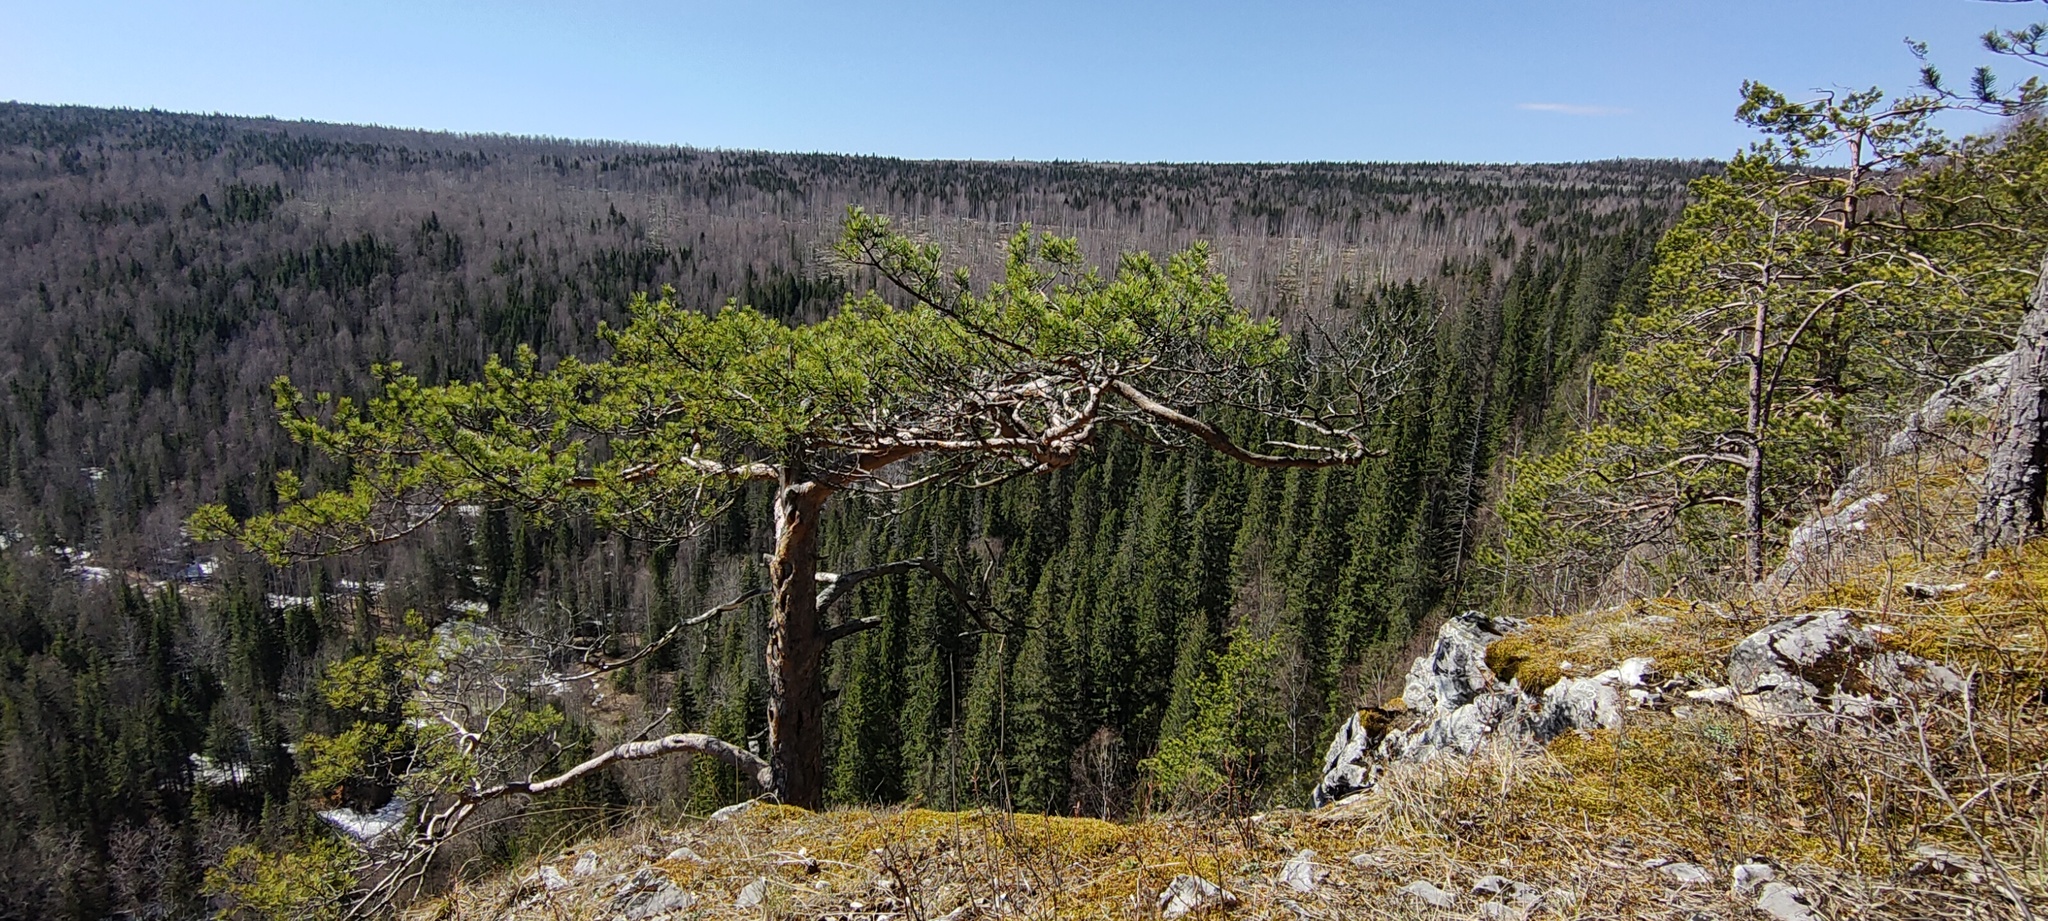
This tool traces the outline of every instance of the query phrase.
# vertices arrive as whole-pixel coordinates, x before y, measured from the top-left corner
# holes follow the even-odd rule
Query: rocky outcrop
[[[1881,650],[1876,633],[1855,623],[1848,611],[1826,610],[1782,620],[1752,634],[1734,648],[1728,661],[1728,682],[1733,704],[1756,718],[1778,721],[1826,715],[1864,715],[1899,702],[1905,696],[1943,696],[1963,691],[1963,678],[1950,669],[1904,653]]]
[[[1654,664],[1642,658],[1588,678],[1560,680],[1535,696],[1514,680],[1502,682],[1486,662],[1487,646],[1525,627],[1521,621],[1469,611],[1444,623],[1429,654],[1414,661],[1405,681],[1403,713],[1370,708],[1356,712],[1337,733],[1326,754],[1322,779],[1312,796],[1318,808],[1367,789],[1380,766],[1390,762],[1427,760],[1445,754],[1470,754],[1491,738],[1503,738],[1540,743],[1571,730],[1619,727],[1627,702],[1624,694],[1641,686],[1654,673]]]
[[[1833,511],[1815,515],[1796,527],[1789,538],[1783,563],[1769,576],[1769,584],[1783,587],[1802,577],[1827,570],[1825,564],[1852,549],[1868,529],[1870,521],[1891,499],[1877,488],[1893,461],[1943,443],[1956,422],[1950,418],[1957,414],[1980,417],[1994,413],[2002,400],[2012,357],[2010,352],[1976,365],[1924,401],[1883,444],[1876,458],[1851,470],[1828,500]]]
[[[1756,719],[1775,722],[1866,716],[1896,711],[1905,700],[1959,695],[1966,679],[1946,667],[1882,647],[1877,632],[1859,625],[1847,611],[1823,610],[1782,620],[1753,633],[1734,648],[1727,661],[1727,686],[1698,688],[1699,678],[1662,682],[1653,660],[1635,657],[1588,678],[1560,677],[1534,695],[1516,680],[1502,681],[1487,664],[1487,647],[1522,628],[1521,622],[1468,611],[1443,625],[1429,654],[1414,661],[1405,683],[1406,712],[1370,708],[1356,712],[1333,738],[1313,800],[1318,808],[1368,789],[1387,763],[1426,760],[1446,754],[1470,754],[1491,738],[1541,744],[1570,731],[1621,728],[1629,709],[1661,705],[1664,693],[1693,685],[1685,696],[1696,702],[1736,706]]]

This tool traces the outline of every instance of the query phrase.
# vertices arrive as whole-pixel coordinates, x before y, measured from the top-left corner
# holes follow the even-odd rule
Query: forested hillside
[[[672,288],[675,302],[702,310],[733,300],[790,323],[820,319],[879,279],[829,255],[849,204],[887,215],[988,277],[1019,222],[1075,238],[1089,264],[1208,242],[1237,302],[1299,336],[1369,317],[1413,317],[1430,332],[1370,444],[1385,455],[1354,467],[1269,472],[1115,433],[1073,467],[979,490],[955,486],[842,503],[825,523],[824,546],[835,567],[929,557],[983,600],[969,609],[933,580],[874,580],[849,599],[843,616],[880,620],[829,657],[828,762],[831,801],[978,805],[1116,817],[1148,805],[1236,806],[1305,798],[1327,737],[1430,613],[1493,584],[1472,566],[1475,514],[1511,454],[1557,404],[1586,404],[1589,364],[1611,319],[1646,306],[1653,248],[1706,163],[1623,162],[1513,167],[1377,164],[1183,165],[956,163],[660,148],[13,104],[0,107],[0,531],[0,810],[6,810],[0,914],[45,917],[178,916],[202,905],[201,872],[247,841],[280,844],[319,830],[318,809],[377,810],[406,784],[420,736],[405,703],[408,659],[462,622],[513,645],[531,637],[557,677],[586,660],[628,656],[690,615],[759,586],[771,529],[768,492],[750,491],[706,532],[672,544],[631,541],[580,522],[540,522],[514,507],[470,506],[403,543],[279,569],[226,545],[195,544],[184,523],[199,505],[219,502],[238,519],[275,508],[277,473],[304,470],[308,490],[341,485],[346,471],[278,426],[271,382],[285,375],[303,392],[370,393],[372,363],[399,362],[429,384],[477,377],[491,358],[602,356],[598,324],[620,322],[634,293]],[[528,771],[661,726],[746,741],[760,734],[766,607],[758,600],[603,678],[527,689]],[[630,803],[708,811],[744,794],[735,775],[706,763],[626,769],[521,823],[496,823],[469,847],[500,858]],[[1223,731],[1213,702],[1231,697],[1275,702]]]

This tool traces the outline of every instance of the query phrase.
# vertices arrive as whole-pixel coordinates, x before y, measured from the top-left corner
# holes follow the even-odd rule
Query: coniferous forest
[[[816,321],[877,278],[831,254],[849,205],[887,216],[989,278],[1020,224],[1075,238],[1090,264],[1207,241],[1238,302],[1298,341],[1369,318],[1400,318],[1428,332],[1368,434],[1374,458],[1356,466],[1271,471],[1153,444],[1141,430],[1112,430],[1082,462],[1043,476],[854,497],[833,507],[822,528],[827,559],[848,570],[905,556],[932,559],[950,578],[864,582],[832,617],[878,625],[834,646],[826,660],[826,799],[1121,818],[1169,808],[1236,809],[1306,801],[1331,730],[1405,668],[1411,641],[1443,611],[1492,596],[1502,571],[1476,550],[1499,523],[1483,512],[1509,457],[1540,432],[1549,413],[1590,399],[1589,368],[1611,320],[1645,308],[1656,245],[1708,163],[1610,162],[1545,166],[993,164],[655,148],[11,103],[0,110],[0,443],[0,621],[0,841],[9,851],[0,916],[180,918],[209,904],[205,873],[248,846],[277,846],[319,832],[323,809],[374,813],[402,792],[424,736],[404,692],[408,659],[461,625],[503,643],[530,637],[550,676],[625,657],[675,630],[675,641],[600,677],[521,690],[531,759],[560,767],[651,728],[761,744],[767,604],[758,597],[708,620],[694,616],[764,585],[773,514],[767,489],[744,489],[703,528],[675,540],[643,540],[508,504],[471,504],[398,542],[286,566],[190,533],[188,516],[215,503],[239,520],[277,508],[280,472],[312,491],[344,484],[350,470],[280,427],[271,384],[364,397],[373,363],[396,362],[428,384],[475,378],[491,359],[597,355],[599,324],[621,325],[635,293],[662,293],[695,311],[735,302],[785,322]],[[474,852],[505,860],[641,808],[700,815],[753,794],[729,766],[702,760],[627,766],[471,837]],[[1225,416],[1236,432],[1257,433],[1258,418]]]

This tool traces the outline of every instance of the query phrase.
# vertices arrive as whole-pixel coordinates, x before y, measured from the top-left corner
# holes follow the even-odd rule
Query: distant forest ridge
[[[0,104],[0,144],[12,158],[37,151],[64,157],[67,170],[93,164],[119,174],[121,154],[185,178],[231,177],[254,181],[295,175],[291,208],[344,214],[366,208],[438,208],[447,199],[486,189],[515,196],[544,194],[558,212],[616,209],[646,243],[676,246],[687,234],[756,236],[773,227],[791,258],[810,258],[852,203],[908,221],[944,242],[988,249],[1020,221],[1082,240],[1092,258],[1106,262],[1125,249],[1169,250],[1208,240],[1247,306],[1264,313],[1328,300],[1335,285],[1397,282],[1436,274],[1444,258],[1515,250],[1504,237],[1556,236],[1566,223],[1619,224],[1619,211],[1675,208],[1689,179],[1719,168],[1709,161],[1622,160],[1559,164],[1477,165],[1434,163],[1152,164],[923,161],[852,155],[775,153],[425,131],[148,111]]]

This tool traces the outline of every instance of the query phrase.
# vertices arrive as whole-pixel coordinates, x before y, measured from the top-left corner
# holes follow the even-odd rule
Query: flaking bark
[[[2048,258],[2044,258],[2040,275],[2019,328],[2001,404],[1993,429],[1995,439],[1981,488],[1975,524],[1975,552],[1979,556],[1995,548],[2015,545],[2039,531],[2043,520],[2044,467],[2048,467]]]

